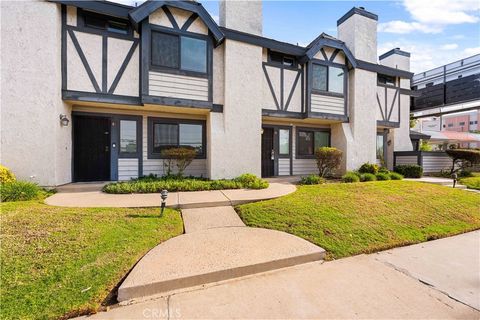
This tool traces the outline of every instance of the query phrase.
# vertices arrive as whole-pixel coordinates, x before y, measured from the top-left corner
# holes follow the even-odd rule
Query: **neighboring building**
[[[480,53],[473,56],[423,72],[414,75],[412,79],[412,88],[415,92],[415,97],[412,97],[411,110],[414,117],[419,118],[433,116],[439,116],[457,112],[480,109]]]
[[[50,186],[76,181],[123,180],[150,174],[163,175],[162,150],[174,146],[189,146],[196,149],[198,155],[185,173],[214,179],[234,177],[246,172],[264,176],[301,175],[317,172],[314,154],[315,147],[332,145],[344,151],[342,171],[355,169],[365,162],[383,161],[390,169],[393,165],[393,151],[412,151],[409,135],[409,118],[410,90],[409,53],[396,49],[377,57],[377,16],[361,8],[353,8],[337,21],[338,39],[322,33],[306,48],[262,37],[262,3],[253,1],[220,1],[220,24],[216,24],[200,3],[188,1],[149,1],[136,8],[108,2],[79,1],[19,2],[1,2],[2,71],[1,122],[1,163],[12,168],[17,176]]]

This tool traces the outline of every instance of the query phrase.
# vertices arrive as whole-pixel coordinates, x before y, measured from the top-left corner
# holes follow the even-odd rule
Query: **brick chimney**
[[[219,9],[220,14],[219,21],[220,26],[240,31],[257,35],[262,35],[262,2],[256,0],[252,1],[220,0]]]

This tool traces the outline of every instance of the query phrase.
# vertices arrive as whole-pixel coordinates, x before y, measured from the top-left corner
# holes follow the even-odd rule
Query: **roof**
[[[445,131],[423,131],[423,133],[431,136],[430,141],[433,142],[451,142],[449,143],[458,142],[480,142],[480,134],[478,134],[467,132]]]
[[[350,63],[351,63],[353,67],[357,67],[356,59],[350,51],[346,46],[344,42],[337,39],[325,33],[323,33],[312,41],[306,48],[305,57],[304,55],[304,60],[309,60],[313,58],[322,48],[326,46],[331,47],[342,50]]]
[[[410,131],[410,138],[413,139],[422,139],[426,140],[430,139],[431,136],[423,133],[411,130]]]

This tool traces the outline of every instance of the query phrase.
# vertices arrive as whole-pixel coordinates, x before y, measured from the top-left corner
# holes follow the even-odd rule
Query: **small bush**
[[[382,181],[391,180],[390,175],[386,173],[377,173],[375,176],[378,181]]]
[[[0,183],[8,183],[16,181],[15,175],[11,172],[11,170],[4,166],[0,165]]]
[[[403,178],[404,177],[400,174],[395,172],[390,172],[389,175],[390,179],[393,180],[402,180]]]
[[[301,177],[300,184],[303,185],[313,185],[322,184],[326,183],[326,180],[323,178],[317,175],[313,175],[314,174],[305,177]]]
[[[360,181],[362,182],[375,181],[377,180],[375,175],[370,173],[365,173],[360,175]]]
[[[461,178],[472,177],[475,175],[469,170],[463,169],[465,170],[463,170],[458,173],[458,177]]]
[[[164,164],[167,175],[172,175],[172,163],[177,167],[177,172],[178,176],[182,177],[185,170],[191,163],[196,156],[197,153],[195,149],[191,148],[183,147],[173,148],[162,150],[161,154],[164,158]]]
[[[320,147],[315,150],[315,155],[320,177],[325,177],[333,174],[333,173],[340,165],[342,159],[343,153],[342,151],[332,147]]]
[[[346,183],[350,183],[359,182],[360,180],[359,176],[354,172],[347,172],[346,174],[342,176],[342,181]]]
[[[15,182],[2,183],[0,186],[1,201],[3,202],[22,201],[26,201],[40,198],[43,193],[43,191],[37,184],[29,182],[21,181],[13,181]]]
[[[379,168],[378,173],[390,173],[390,172],[387,168],[382,166],[382,167]]]
[[[265,180],[259,178],[253,174],[247,173],[245,173],[234,179],[234,181],[238,182],[244,187],[242,188],[257,189],[263,189],[268,187],[269,183]]]
[[[400,174],[406,178],[421,178],[423,174],[423,169],[421,166],[415,165],[399,165],[394,168],[394,171]]]
[[[379,166],[376,164],[372,164],[367,162],[367,163],[362,164],[362,165],[358,170],[358,172],[362,174],[367,173],[374,174],[378,173],[379,169]]]

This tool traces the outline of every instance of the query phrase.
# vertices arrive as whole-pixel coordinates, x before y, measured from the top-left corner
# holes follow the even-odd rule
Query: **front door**
[[[261,171],[262,177],[270,177],[274,175],[274,128],[263,128],[262,139],[262,160],[261,158],[262,164]]]
[[[73,156],[73,173],[75,182],[84,181],[106,181],[110,180],[110,132],[111,122],[109,118],[92,116],[75,116],[73,120],[74,153]]]

